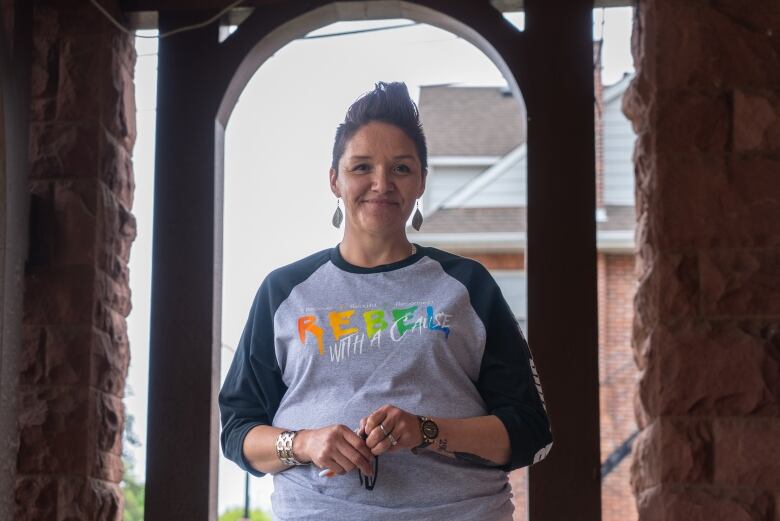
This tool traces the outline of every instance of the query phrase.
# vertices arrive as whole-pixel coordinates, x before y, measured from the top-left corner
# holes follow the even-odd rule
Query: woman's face
[[[422,196],[425,188],[425,176],[414,143],[400,128],[386,122],[372,121],[362,126],[347,143],[344,153],[339,161],[338,172],[330,168],[330,185],[334,194],[343,199],[346,212],[346,232],[351,233],[368,233],[374,235],[389,235],[404,233],[406,222],[414,207],[416,199]]]

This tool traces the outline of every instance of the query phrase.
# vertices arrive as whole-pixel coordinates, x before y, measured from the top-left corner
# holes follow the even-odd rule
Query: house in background
[[[409,230],[410,240],[477,259],[491,271],[523,328],[527,333],[526,292],[526,190],[527,154],[524,104],[505,87],[471,87],[451,85],[422,86],[418,105],[428,144],[429,166],[426,190],[421,205],[426,220],[420,231]],[[633,148],[636,135],[621,109],[622,96],[632,77],[628,74],[616,83],[602,88],[598,71],[596,82],[595,127],[596,137],[597,238],[598,260],[599,348],[602,482],[602,520],[607,521],[629,521],[637,519],[635,501],[629,484],[630,446],[637,430],[633,409],[633,397],[637,375],[630,343],[636,278],[634,274],[634,230],[635,226]],[[521,469],[512,475],[516,496],[524,497],[526,469]],[[517,501],[516,519],[525,519],[525,501]],[[566,151],[566,136],[561,134],[561,154]]]

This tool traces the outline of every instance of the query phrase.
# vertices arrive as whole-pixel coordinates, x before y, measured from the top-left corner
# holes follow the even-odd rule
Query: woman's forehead
[[[395,158],[417,158],[416,149],[413,142],[404,131],[394,125],[372,122],[360,128],[347,143],[344,156],[348,159],[369,158],[376,154],[389,155]]]

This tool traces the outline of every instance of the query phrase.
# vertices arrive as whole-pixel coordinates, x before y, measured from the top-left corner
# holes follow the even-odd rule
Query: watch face
[[[427,438],[434,438],[438,436],[438,428],[436,424],[430,420],[426,420],[428,421],[423,422],[422,427],[423,432]]]

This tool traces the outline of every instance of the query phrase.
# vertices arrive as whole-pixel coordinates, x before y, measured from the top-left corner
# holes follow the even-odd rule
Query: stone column
[[[639,136],[635,150],[639,284],[632,342],[640,373],[635,411],[641,431],[633,451],[632,484],[641,521],[670,520],[778,520],[780,494],[780,118],[780,4],[771,0],[740,0],[708,1],[644,0],[638,4],[632,46],[638,73],[624,99],[624,109]]]
[[[131,212],[134,188],[131,155],[136,133],[133,76],[135,56],[133,37],[113,27],[91,3],[78,0],[39,0],[34,7],[29,157],[31,202],[30,249],[26,266],[23,329],[23,350],[20,363],[19,406],[20,442],[16,491],[18,520],[59,519],[120,520],[124,503],[119,485],[122,475],[121,451],[124,422],[123,393],[129,358],[126,319],[131,307],[127,264],[136,223]],[[100,2],[111,9],[121,18],[113,2]]]

